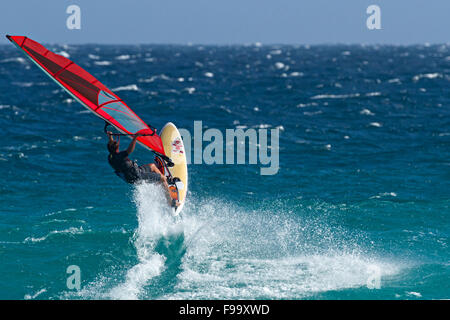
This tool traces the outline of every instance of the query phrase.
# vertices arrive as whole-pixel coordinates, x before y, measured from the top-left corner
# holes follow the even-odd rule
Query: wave
[[[306,298],[314,294],[328,291],[362,287],[367,286],[371,270],[383,270],[382,277],[397,273],[396,268],[390,265],[362,258],[358,255],[344,254],[334,255],[315,255],[285,258],[281,259],[235,259],[231,261],[215,261],[212,270],[206,274],[196,270],[185,270],[179,277],[180,282],[177,292],[162,297],[169,299],[280,299]]]
[[[138,226],[133,235],[132,241],[136,251],[137,264],[128,269],[123,276],[123,279],[116,279],[116,275],[109,276],[102,274],[80,291],[77,295],[87,299],[137,299],[142,298],[145,293],[145,287],[150,280],[161,275],[161,273],[167,269],[167,265],[171,260],[167,254],[160,250],[166,243],[170,243],[171,239],[175,236],[183,234],[183,226],[170,214],[171,210],[166,202],[160,200],[165,198],[164,192],[160,186],[145,183],[136,186],[133,197],[136,205],[137,211]],[[65,297],[72,295],[66,293]]]
[[[96,61],[93,63],[99,66],[108,66],[112,64],[110,61]]]
[[[129,84],[131,85],[122,86],[112,89],[112,91],[138,91],[139,89],[137,85],[135,84]]]
[[[126,54],[122,55],[120,55],[115,58],[117,60],[128,60],[130,59],[130,55]]]
[[[27,88],[27,87],[31,87],[35,84],[32,82],[14,82],[10,83],[16,86]]]
[[[360,111],[360,114],[365,115],[369,115],[371,116],[376,115],[368,109],[364,109]]]
[[[17,62],[22,64],[26,64],[27,62],[27,60],[25,58],[21,57],[14,57],[12,58],[8,58],[0,60],[0,63]]]
[[[124,282],[111,290],[108,295],[114,299],[135,299],[139,298],[143,288],[149,280],[161,274],[165,267],[166,257],[155,250],[160,239],[168,239],[171,235],[183,232],[175,222],[170,214],[170,209],[168,205],[165,201],[161,201],[165,196],[162,189],[159,186],[145,183],[137,186],[135,190],[134,199],[138,212],[138,227],[134,233],[133,240],[139,263],[132,267],[126,274],[126,278]]]
[[[412,80],[416,82],[424,78],[429,79],[442,78],[442,74],[438,73],[429,73],[425,74],[423,74],[415,75]]]
[[[139,82],[144,82],[148,83],[153,82],[158,79],[164,80],[168,81],[172,79],[164,74],[160,74],[162,75],[156,75],[149,78],[143,79],[139,79]]]
[[[375,269],[380,270],[382,276],[394,274],[399,270],[398,265],[366,254],[358,243],[359,238],[338,226],[331,227],[326,215],[321,217],[313,217],[293,215],[282,202],[266,210],[248,211],[215,199],[190,209],[198,214],[185,217],[186,254],[180,272],[177,277],[177,284],[172,291],[160,298],[167,299],[272,299],[308,297],[319,292],[366,286],[371,270]]]
[[[303,298],[331,290],[367,287],[372,270],[378,270],[381,278],[397,274],[402,267],[399,263],[368,253],[368,249],[359,243],[364,241],[361,235],[354,234],[339,226],[330,222],[334,207],[319,204],[313,209],[309,206],[292,206],[279,201],[268,208],[255,211],[242,208],[237,205],[217,199],[186,203],[182,218],[176,219],[169,215],[162,189],[156,186],[144,184],[136,187],[134,195],[137,211],[138,226],[132,238],[136,253],[137,263],[129,267],[106,271],[76,294],[86,299],[279,299]]]
[[[50,232],[46,235],[41,237],[33,237],[31,236],[24,239],[23,243],[32,243],[41,242],[46,240],[50,237],[54,235],[61,235],[59,234],[68,235],[72,235],[83,234],[84,232],[83,228],[81,227],[78,228],[74,227],[70,227],[70,228],[62,230],[55,230]]]
[[[362,93],[346,94],[338,94],[340,95],[332,94],[323,94],[314,96],[309,99],[315,100],[322,99],[338,99],[357,98],[363,96],[361,95],[368,97],[380,96],[382,94],[379,92],[368,92],[370,93],[360,94]]]
[[[70,58],[70,54],[68,52],[64,51],[58,51],[60,52],[55,52],[60,55],[61,55],[66,58]]]
[[[285,64],[281,62],[277,62],[273,65],[275,65],[276,69],[283,69],[285,68]]]
[[[196,88],[194,87],[189,87],[182,89],[188,92],[188,94],[193,94],[196,90]]]
[[[303,108],[311,106],[318,106],[318,104],[314,102],[310,103],[301,103],[296,106],[298,108]]]
[[[28,300],[35,299],[40,295],[43,293],[47,292],[47,289],[44,288],[40,290],[33,294],[26,294],[24,297],[25,300]]]

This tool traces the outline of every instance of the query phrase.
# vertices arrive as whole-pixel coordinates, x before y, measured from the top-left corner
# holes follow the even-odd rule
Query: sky
[[[4,34],[25,35],[40,42],[77,44],[82,43],[123,44],[150,43],[177,44],[246,44],[258,42],[265,44],[325,44],[344,43],[387,44],[450,43],[450,0],[268,0],[90,0],[2,0],[0,6],[0,29]],[[381,30],[369,30],[366,25],[366,21],[369,16],[366,12],[367,6],[377,4],[381,11]],[[79,5],[81,12],[81,30],[71,30],[67,28],[66,21],[69,16],[66,10],[69,5]],[[9,43],[3,35],[0,39],[0,44]]]

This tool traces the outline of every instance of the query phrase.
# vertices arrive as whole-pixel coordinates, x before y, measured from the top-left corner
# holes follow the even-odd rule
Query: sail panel
[[[52,52],[37,42],[26,37],[20,36],[7,36],[7,38],[17,46],[50,77],[55,81],[69,93],[75,97],[80,103],[101,118],[108,122],[122,132],[128,134],[134,134],[141,130],[147,130],[155,135],[150,136],[140,136],[137,140],[146,147],[161,154],[165,155],[161,139],[148,125],[144,122],[116,95],[88,72],[65,57]]]

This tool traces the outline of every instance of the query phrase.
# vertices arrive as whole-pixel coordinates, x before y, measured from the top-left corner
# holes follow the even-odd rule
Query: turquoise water
[[[160,129],[169,120],[193,133],[194,120],[201,120],[205,129],[216,128],[223,132],[229,128],[280,128],[280,169],[277,175],[261,176],[260,165],[189,165],[189,196],[181,219],[169,218],[160,188],[148,184],[133,188],[116,178],[108,164],[102,122],[77,103],[11,46],[0,46],[0,124],[3,132],[0,142],[0,177],[1,199],[0,222],[0,298],[5,299],[418,299],[450,298],[449,237],[450,173],[450,113],[449,108],[450,46],[221,46],[49,46],[57,52],[63,51],[118,94],[143,120]],[[68,290],[66,268],[76,264],[81,269],[81,290]],[[133,156],[142,163],[151,161],[150,153],[139,146]],[[370,285],[374,274],[380,283],[375,288]]]

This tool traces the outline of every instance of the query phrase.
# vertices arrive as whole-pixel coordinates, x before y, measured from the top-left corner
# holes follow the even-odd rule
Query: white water
[[[367,285],[371,270],[378,269],[382,278],[398,273],[402,266],[398,263],[386,260],[360,248],[357,236],[347,234],[344,229],[328,226],[327,217],[339,208],[305,207],[303,216],[298,214],[298,208],[294,209],[295,213],[281,203],[272,205],[266,210],[248,211],[236,205],[215,200],[193,201],[187,203],[181,219],[177,222],[169,215],[166,203],[159,200],[164,198],[161,188],[151,185],[141,185],[136,188],[134,196],[137,210],[138,227],[131,241],[135,247],[138,263],[130,267],[120,279],[111,279],[101,276],[80,293],[85,298],[135,299],[150,298],[175,299],[256,299],[302,298],[326,291],[363,287]],[[178,271],[174,272],[172,287],[159,296],[152,295],[153,288],[160,290],[167,282],[156,280],[171,270],[173,257],[157,252],[156,247],[160,239],[183,234],[185,253],[180,255],[181,262]]]
[[[164,198],[163,189],[159,186],[148,184],[143,184],[136,187],[134,196],[134,200],[137,208],[138,227],[133,237],[133,241],[139,262],[127,272],[125,281],[121,284],[111,290],[109,294],[112,299],[138,299],[142,292],[143,288],[150,279],[161,274],[165,269],[165,265],[166,257],[155,252],[155,248],[157,241],[163,237],[167,237],[172,234],[182,232],[181,225],[175,223],[174,219],[170,214],[170,209],[165,201],[160,201]]]
[[[344,230],[327,226],[326,221],[320,217],[300,218],[282,206],[278,209],[249,212],[224,203],[206,202],[195,208],[187,206],[194,215],[185,217],[184,222],[187,246],[187,250],[183,259],[182,270],[178,277],[178,282],[173,291],[162,298],[169,299],[256,299],[302,298],[324,291],[363,287],[367,286],[371,273],[375,270],[379,270],[381,277],[396,274],[400,268],[398,264],[375,257],[368,253],[364,253],[358,245],[357,240],[346,234]]]

